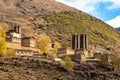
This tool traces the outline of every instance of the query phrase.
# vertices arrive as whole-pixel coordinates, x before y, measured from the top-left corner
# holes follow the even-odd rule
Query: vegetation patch
[[[60,42],[60,43],[64,43],[63,46],[71,46],[71,35],[75,33],[81,34],[84,33],[89,35],[89,38],[90,42],[89,40],[90,44],[92,41],[92,43],[101,44],[106,46],[107,45],[116,45],[120,40],[120,35],[119,35],[120,33],[113,28],[106,24],[102,21],[98,19],[87,14],[84,14],[77,12],[63,11],[65,12],[55,13],[49,13],[37,15],[36,14],[35,19],[41,18],[45,20],[48,24],[47,24],[43,26],[41,25],[43,24],[38,24],[41,26],[37,28],[45,27],[44,31],[51,37],[52,37],[52,41],[55,41],[56,40]],[[51,23],[53,24],[50,24]]]

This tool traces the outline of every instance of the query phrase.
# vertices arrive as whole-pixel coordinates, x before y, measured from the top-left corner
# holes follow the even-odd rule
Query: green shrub
[[[66,58],[65,56],[63,60],[65,63],[63,66],[64,69],[68,71],[71,71],[73,68],[73,64],[71,58],[68,56],[66,56]]]
[[[17,57],[16,56],[16,51],[13,49],[7,49],[6,57],[11,58]]]
[[[112,54],[111,57],[111,65],[114,69],[116,71],[120,71],[120,56],[117,54]]]
[[[101,54],[100,59],[100,64],[103,66],[108,66],[109,64],[109,55],[107,54]]]
[[[119,55],[114,53],[115,54],[102,54],[100,57],[101,61],[100,62],[101,65],[105,67],[110,67],[114,68],[115,71],[120,71],[120,56]]]
[[[57,57],[57,53],[53,50],[49,51],[51,52],[50,57],[52,59],[56,58]]]

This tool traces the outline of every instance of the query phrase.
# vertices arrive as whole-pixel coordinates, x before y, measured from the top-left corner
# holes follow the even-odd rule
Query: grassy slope
[[[118,32],[113,28],[106,24],[100,20],[86,14],[81,12],[77,13],[79,12],[64,12],[60,13],[53,13],[38,15],[34,18],[42,18],[49,23],[53,23],[52,24],[42,25],[41,23],[39,27],[43,27],[47,29],[44,31],[54,39],[52,40],[57,40],[64,43],[66,45],[70,46],[69,42],[71,41],[71,34],[78,33],[85,33],[89,35],[90,43],[93,42],[99,44],[107,45],[108,44],[116,44],[116,42],[119,42],[120,38],[120,33]],[[104,38],[98,37],[97,33],[101,34],[103,37]]]

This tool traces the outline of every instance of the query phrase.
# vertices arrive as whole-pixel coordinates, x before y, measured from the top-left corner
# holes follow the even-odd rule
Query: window
[[[21,51],[21,54],[23,54],[23,51]]]

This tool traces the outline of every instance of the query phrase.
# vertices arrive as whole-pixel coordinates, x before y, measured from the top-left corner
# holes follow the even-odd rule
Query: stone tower
[[[72,49],[76,50],[81,49],[86,49],[87,51],[88,47],[88,39],[86,34],[79,34],[81,35],[76,34],[74,35],[72,35]]]
[[[78,35],[76,34],[74,35],[72,35],[72,49],[77,49],[78,47],[77,43],[78,45]]]
[[[17,25],[14,27],[14,31],[19,34],[21,34],[21,27]]]

